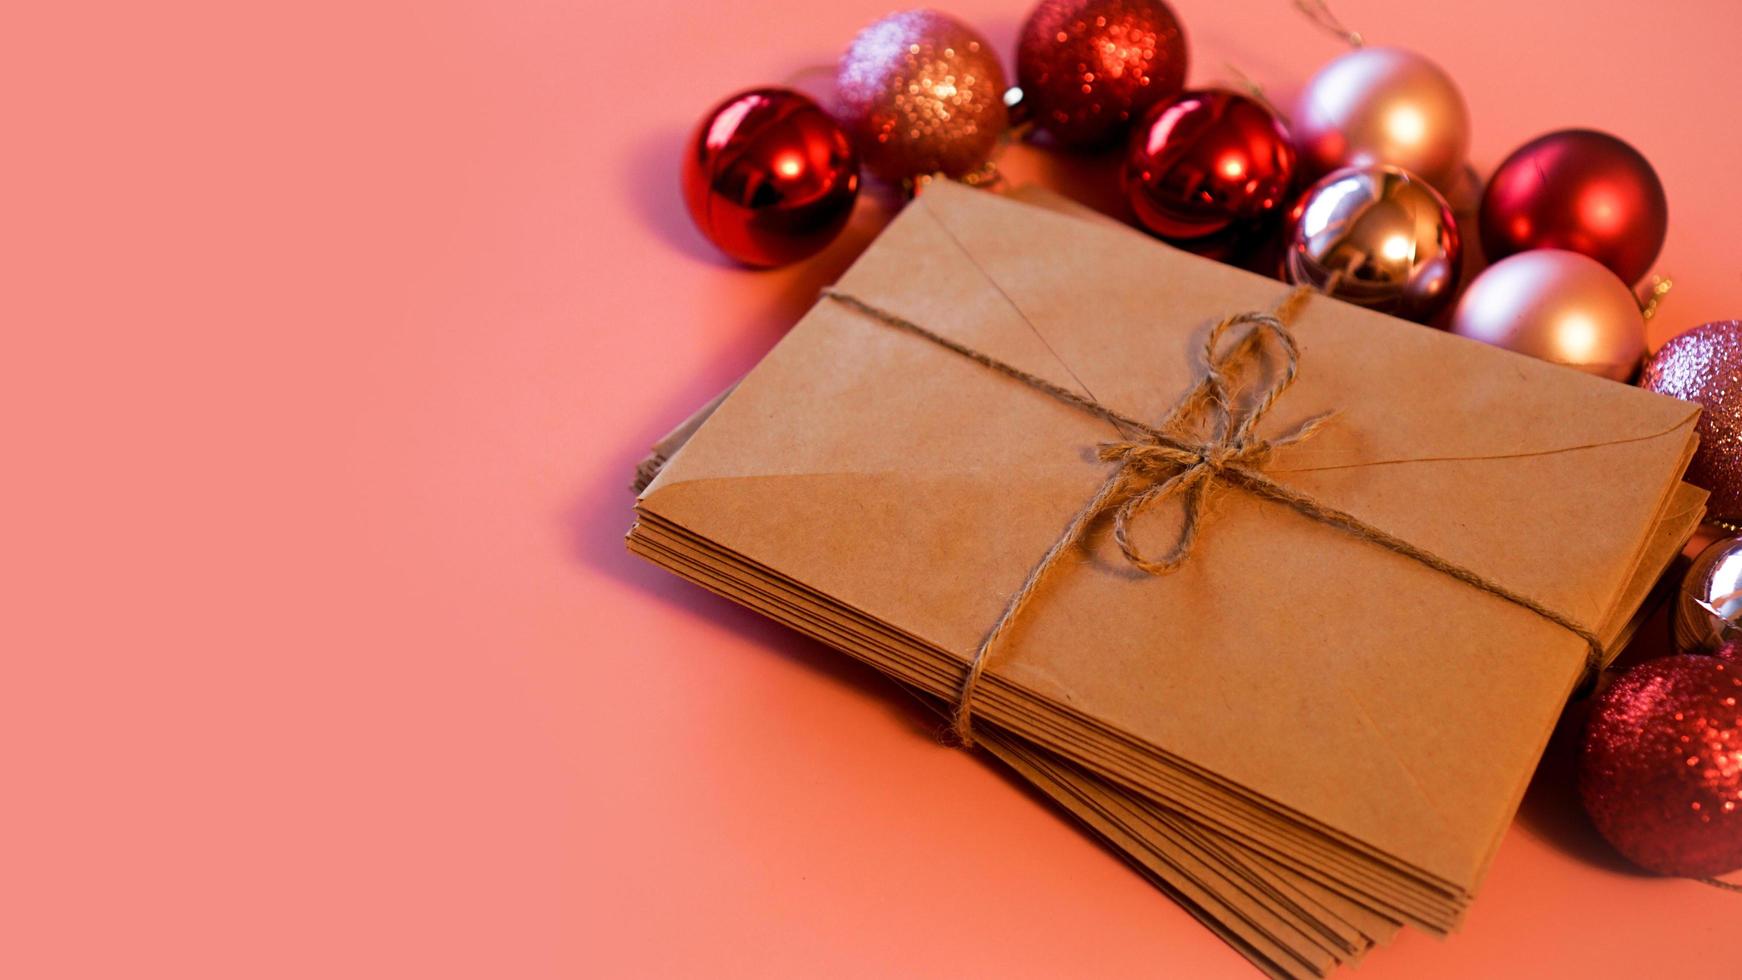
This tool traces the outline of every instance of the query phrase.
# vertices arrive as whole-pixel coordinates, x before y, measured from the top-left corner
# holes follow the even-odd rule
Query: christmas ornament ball
[[[1178,95],[1185,84],[1188,55],[1183,29],[1171,8],[1161,0],[1041,0],[1023,25],[1018,42],[1016,71],[1023,102],[1036,124],[1064,146],[1091,147],[1113,141],[1150,106]]]
[[[1713,542],[1696,557],[1684,574],[1676,599],[1674,632],[1677,648],[1683,652],[1713,653],[1729,644],[1742,641],[1742,537],[1727,537]]]
[[[972,28],[941,12],[921,9],[891,13],[857,33],[839,63],[836,80],[837,113],[873,175],[892,183],[908,182],[939,172],[951,177],[965,177],[985,167],[1009,121],[1004,99],[1007,86],[1004,71],[990,44]]]
[[[1282,208],[1294,173],[1295,155],[1286,133],[1271,111],[1253,98],[1223,88],[1185,92],[1173,100],[1153,106],[1132,133],[1122,175],[1124,193],[1140,225],[1164,239],[1189,246],[1192,241],[1252,232],[1258,221]]]
[[[1698,403],[1703,408],[1697,426],[1700,442],[1688,471],[1687,480],[1710,491],[1708,514],[1714,519],[1732,524],[1742,523],[1742,319],[1710,322],[1671,339],[1650,358],[1639,383],[1649,390]]]
[[[1717,658],[1682,654],[1647,661],[1628,670],[1597,698],[1586,732],[1579,772],[1580,796],[1597,829],[1628,859],[1643,868],[1660,874],[1704,878],[1742,869],[1742,664]]]
[[[1282,274],[1291,283],[1312,285],[1344,301],[1424,322],[1450,302],[1460,278],[1462,247],[1456,221],[1445,199],[1424,181],[1398,167],[1383,165],[1347,168],[1330,173],[1305,191],[1289,211]]]
[[[1575,252],[1543,249],[1519,253],[1490,266],[1471,282],[1455,309],[1450,326],[1453,333],[1613,380],[1625,381],[1634,375],[1645,352],[1645,323],[1633,292],[1602,264]]]
[[[859,190],[859,160],[842,128],[812,100],[792,90],[764,88],[741,92],[720,103],[702,119],[690,141],[682,166],[682,191],[690,217],[701,232],[727,255],[748,266],[766,267],[782,265],[814,254],[835,238],[851,214]]]
[[[1600,261],[1630,286],[1648,272],[1663,244],[1667,228],[1667,201],[1660,180],[1647,159],[1629,144],[1608,134],[1591,130],[1564,130],[1543,135],[1514,151],[1498,168],[1483,193],[1479,225],[1485,254],[1492,262],[1527,249],[1554,248],[1579,252]]]
[[[1307,82],[1298,98],[1290,123],[1304,174],[1310,178],[1347,166],[1395,165],[1416,174],[1443,192],[1450,192],[1459,180],[1469,142],[1469,113],[1459,88],[1440,67],[1420,55],[1396,47],[1358,47],[1327,64]]]

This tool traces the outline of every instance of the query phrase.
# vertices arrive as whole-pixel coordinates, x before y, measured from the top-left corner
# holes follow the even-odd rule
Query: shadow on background
[[[1584,812],[1578,789],[1578,761],[1594,697],[1581,697],[1569,704],[1561,717],[1520,806],[1517,822],[1538,838],[1583,863],[1629,876],[1649,876],[1646,872],[1629,863],[1610,846]],[[1674,652],[1670,637],[1670,602],[1661,602],[1605,677],[1611,677],[1642,661],[1668,655]],[[1667,578],[1678,582],[1685,564],[1673,562]]]

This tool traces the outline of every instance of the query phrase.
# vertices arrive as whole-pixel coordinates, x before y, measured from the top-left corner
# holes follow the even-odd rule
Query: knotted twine
[[[1600,639],[1587,627],[1533,599],[1267,477],[1257,469],[1274,449],[1309,439],[1336,415],[1333,411],[1307,418],[1280,436],[1258,439],[1253,431],[1297,377],[1301,352],[1287,324],[1313,290],[1304,286],[1293,291],[1271,312],[1242,312],[1224,318],[1210,330],[1203,345],[1201,376],[1177,406],[1158,424],[1152,426],[844,292],[826,288],[822,295],[879,323],[910,333],[1115,425],[1128,438],[1098,445],[1098,459],[1116,464],[1095,493],[1028,573],[976,650],[957,699],[952,726],[963,745],[973,745],[972,700],[994,650],[1031,602],[1044,579],[1084,537],[1090,525],[1111,507],[1114,514],[1114,538],[1127,562],[1149,575],[1164,575],[1185,564],[1196,544],[1204,521],[1206,490],[1222,484],[1289,507],[1307,517],[1383,547],[1466,584],[1528,610],[1578,636],[1587,643],[1586,669],[1591,675],[1600,670],[1604,651]],[[1175,545],[1160,559],[1145,558],[1130,538],[1131,523],[1155,504],[1178,498],[1184,515]],[[1260,356],[1258,342],[1268,335],[1285,355],[1282,372],[1243,406],[1237,408],[1229,372]],[[1251,327],[1220,357],[1216,350],[1228,332],[1242,326]],[[1182,434],[1193,421],[1201,431],[1207,419],[1208,435],[1199,441]]]

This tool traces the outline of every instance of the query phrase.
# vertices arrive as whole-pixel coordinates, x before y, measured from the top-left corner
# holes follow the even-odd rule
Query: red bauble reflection
[[[1490,262],[1527,249],[1552,248],[1578,252],[1600,261],[1630,286],[1650,269],[1665,239],[1668,207],[1662,185],[1648,161],[1630,145],[1608,134],[1589,130],[1565,130],[1544,135],[1519,148],[1500,165],[1484,191],[1480,219],[1481,239]]]
[[[1123,172],[1124,193],[1140,225],[1164,239],[1212,253],[1231,251],[1236,240],[1256,237],[1265,217],[1277,213],[1285,202],[1297,159],[1288,136],[1270,111],[1258,101],[1228,90],[1190,91],[1152,108],[1133,132]]]
[[[1169,6],[1159,0],[1041,0],[1024,24],[1018,44],[1017,74],[1024,110],[1060,144],[1083,147],[1111,143],[1150,106],[1178,94],[1184,85],[1188,53],[1180,23]]]
[[[747,265],[766,267],[789,263],[816,253],[834,239],[850,216],[859,189],[859,159],[843,129],[810,98],[788,89],[767,88],[747,91],[727,99],[703,118],[690,142],[682,170],[683,193],[690,216],[702,233],[726,254]]]

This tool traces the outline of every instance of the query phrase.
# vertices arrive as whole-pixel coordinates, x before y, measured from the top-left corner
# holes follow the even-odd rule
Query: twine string
[[[1355,48],[1363,47],[1365,43],[1363,36],[1358,32],[1350,29],[1330,10],[1327,0],[1295,0],[1295,7],[1313,23],[1317,26]]]
[[[1662,303],[1675,286],[1673,280],[1661,274],[1652,274],[1645,285],[1643,295],[1636,295],[1643,320],[1650,321],[1656,316]]]
[[[1165,575],[1186,563],[1202,531],[1208,491],[1215,486],[1231,487],[1287,507],[1308,518],[1397,553],[1442,574],[1525,609],[1581,638],[1587,645],[1586,671],[1593,674],[1602,667],[1602,642],[1590,629],[1540,602],[1266,476],[1258,468],[1275,449],[1310,439],[1336,416],[1333,411],[1311,416],[1271,439],[1257,439],[1254,430],[1299,375],[1299,346],[1287,324],[1314,290],[1303,285],[1290,293],[1273,312],[1243,312],[1224,318],[1210,330],[1199,353],[1202,361],[1198,381],[1158,426],[1145,423],[844,292],[825,288],[823,296],[886,326],[908,332],[1112,424],[1127,438],[1097,446],[1097,458],[1115,465],[1093,495],[1029,571],[975,651],[957,699],[952,728],[963,745],[973,745],[973,705],[977,689],[994,654],[1051,573],[1086,536],[1095,519],[1113,509],[1113,537],[1126,561],[1146,574]],[[1179,532],[1167,554],[1153,560],[1142,553],[1130,536],[1134,523],[1155,505],[1176,500],[1183,511]],[[1283,368],[1269,384],[1247,394],[1243,407],[1233,374],[1261,358],[1260,346],[1267,338],[1281,351]],[[1249,328],[1221,354],[1216,353],[1230,330]]]

